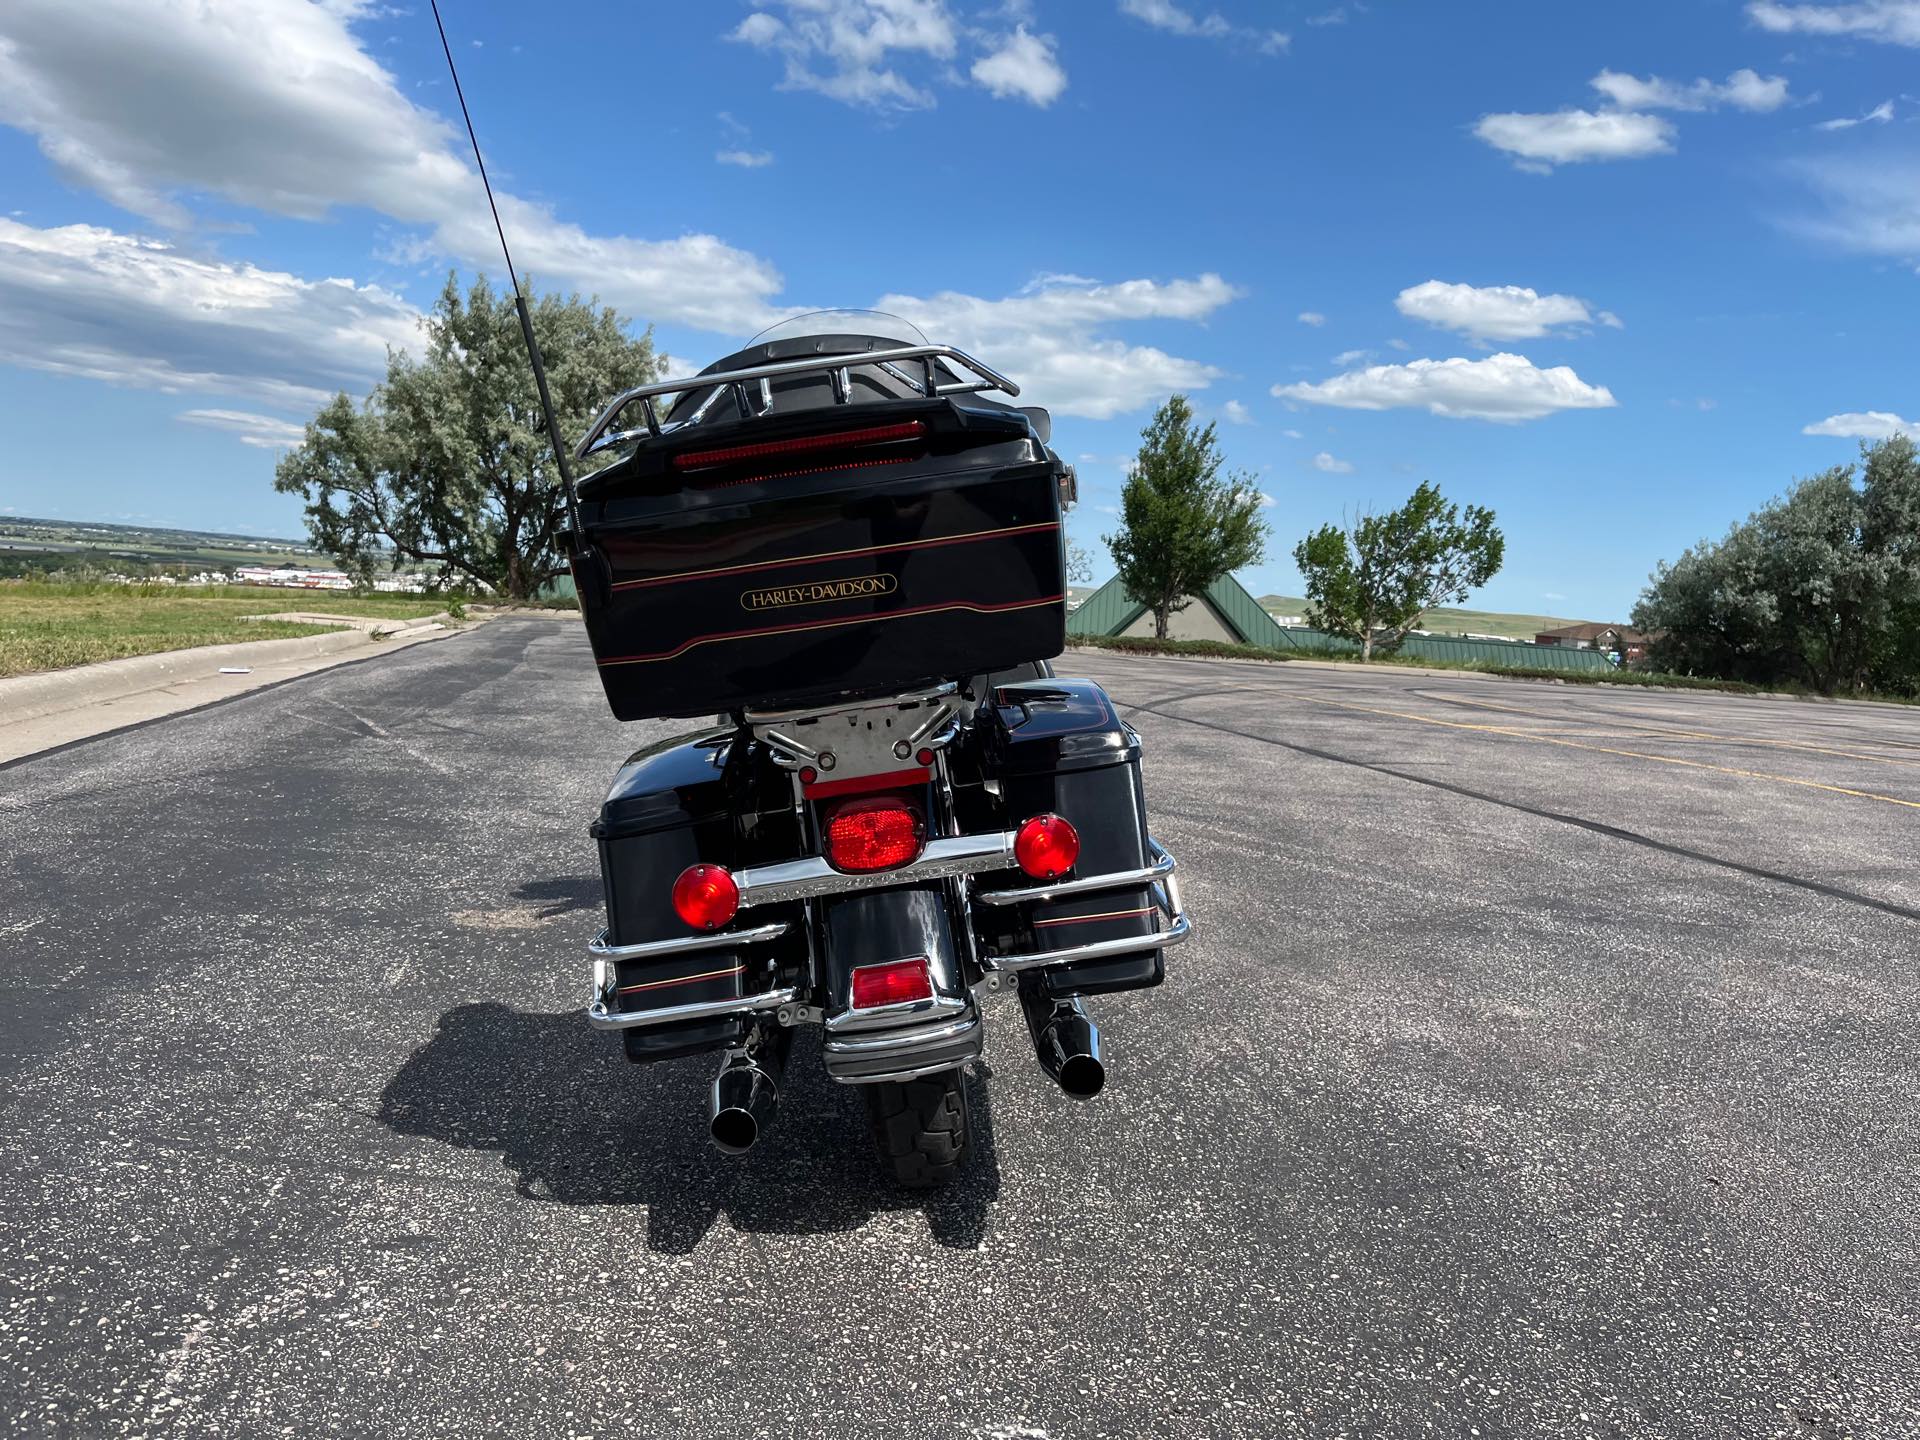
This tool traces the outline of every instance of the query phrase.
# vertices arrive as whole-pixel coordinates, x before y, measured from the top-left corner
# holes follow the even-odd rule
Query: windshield
[[[748,347],[774,342],[821,335],[856,335],[898,342],[904,346],[929,344],[927,337],[917,326],[895,315],[872,310],[850,309],[825,309],[793,316],[761,331],[747,342]]]

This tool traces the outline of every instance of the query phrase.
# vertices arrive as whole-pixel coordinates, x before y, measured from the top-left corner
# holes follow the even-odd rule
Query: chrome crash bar
[[[655,437],[701,418],[722,393],[731,393],[739,418],[752,419],[772,412],[771,380],[821,372],[830,376],[835,403],[851,403],[850,369],[865,366],[880,366],[926,398],[997,390],[1016,398],[1021,390],[1015,382],[958,349],[943,345],[922,345],[804,358],[648,384],[623,392],[600,413],[574,451],[578,459],[640,435],[638,430],[607,432],[624,409],[638,400],[642,406],[648,435]],[[688,421],[663,423],[654,402],[657,396],[682,394],[710,388],[715,392]],[[939,380],[935,360],[946,360],[980,378],[945,382]],[[905,362],[917,362],[921,375],[917,381],[900,368]],[[755,400],[749,400],[748,385],[755,386]]]
[[[1059,898],[1148,885],[1163,924],[1157,934],[1093,942],[1052,950],[1005,955],[983,954],[979,962],[986,972],[1009,973],[1168,948],[1184,942],[1191,935],[1191,924],[1185,912],[1172,855],[1156,842],[1148,841],[1154,862],[1147,867],[1034,887],[979,893],[972,898],[986,904],[1050,901]]]
[[[605,929],[587,948],[594,959],[592,992],[586,1018],[594,1028],[615,1030],[648,1027],[686,1021],[725,1018],[777,1009],[798,999],[797,988],[787,987],[753,995],[632,1012],[619,1012],[611,1007],[615,992],[615,961],[627,959],[660,959],[701,951],[765,943],[784,935],[790,927],[784,922],[774,922],[743,930],[717,932],[621,946],[612,944]]]
[[[946,837],[929,840],[919,860],[895,870],[855,875],[836,870],[823,858],[813,857],[735,872],[740,909],[1002,870],[1014,866],[1014,832]],[[1003,974],[1172,947],[1191,935],[1172,855],[1150,839],[1151,865],[1035,886],[977,891],[969,899],[984,905],[1039,903],[1117,889],[1149,887],[1163,924],[1157,934],[1094,942],[1048,951],[978,957],[982,970]],[[805,999],[792,985],[740,997],[632,1012],[615,1011],[615,961],[660,958],[767,943],[788,933],[786,921],[752,927],[618,946],[604,930],[587,948],[594,961],[592,996],[586,1013],[590,1024],[599,1029],[626,1029],[782,1011]],[[858,1030],[905,1018],[952,1020],[953,1000],[938,997],[898,1007],[902,1013],[848,1015],[827,1023],[830,1031]],[[869,1048],[844,1033],[834,1038],[848,1052]]]

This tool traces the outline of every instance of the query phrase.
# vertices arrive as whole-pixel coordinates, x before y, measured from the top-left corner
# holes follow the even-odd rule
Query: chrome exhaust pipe
[[[1037,987],[1022,990],[1021,999],[1039,1064],[1067,1095],[1078,1100],[1091,1099],[1103,1089],[1106,1077],[1098,1029],[1088,1016],[1080,999],[1054,1000],[1043,996]]]
[[[740,1154],[748,1150],[772,1120],[777,1106],[780,1067],[777,1056],[769,1053],[770,1047],[731,1051],[713,1082],[710,1103],[710,1134],[716,1146],[726,1154]]]

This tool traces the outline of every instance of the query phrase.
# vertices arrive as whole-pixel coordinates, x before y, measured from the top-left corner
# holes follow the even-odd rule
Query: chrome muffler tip
[[[1052,1000],[1041,995],[1037,986],[1023,989],[1021,999],[1039,1065],[1070,1098],[1089,1101],[1102,1090],[1107,1079],[1098,1028],[1087,1015],[1080,999]]]
[[[749,1056],[734,1055],[725,1063],[713,1082],[710,1107],[710,1134],[716,1146],[726,1154],[740,1154],[750,1149],[773,1118],[779,1097],[776,1078]]]

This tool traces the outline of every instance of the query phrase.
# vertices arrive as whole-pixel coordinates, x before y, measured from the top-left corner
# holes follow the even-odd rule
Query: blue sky
[[[1421,479],[1497,510],[1509,538],[1507,568],[1479,597],[1486,606],[1613,619],[1626,611],[1651,566],[1875,436],[1920,426],[1913,323],[1920,281],[1920,0],[1818,4],[1701,0],[1586,5],[1127,0],[727,0],[687,5],[518,4],[449,0],[444,9],[518,258],[544,286],[598,292],[695,365],[786,312],[831,305],[891,307],[1009,371],[1056,414],[1055,444],[1080,466],[1084,500],[1070,525],[1098,555],[1139,430],[1158,399],[1184,389],[1272,502],[1273,557],[1248,578],[1257,590],[1296,590],[1291,545],[1319,522],[1399,502]],[[451,268],[499,268],[426,7],[358,0],[8,0],[0,35],[0,511],[298,534],[298,505],[270,490],[272,460],[325,393],[365,390]]]

